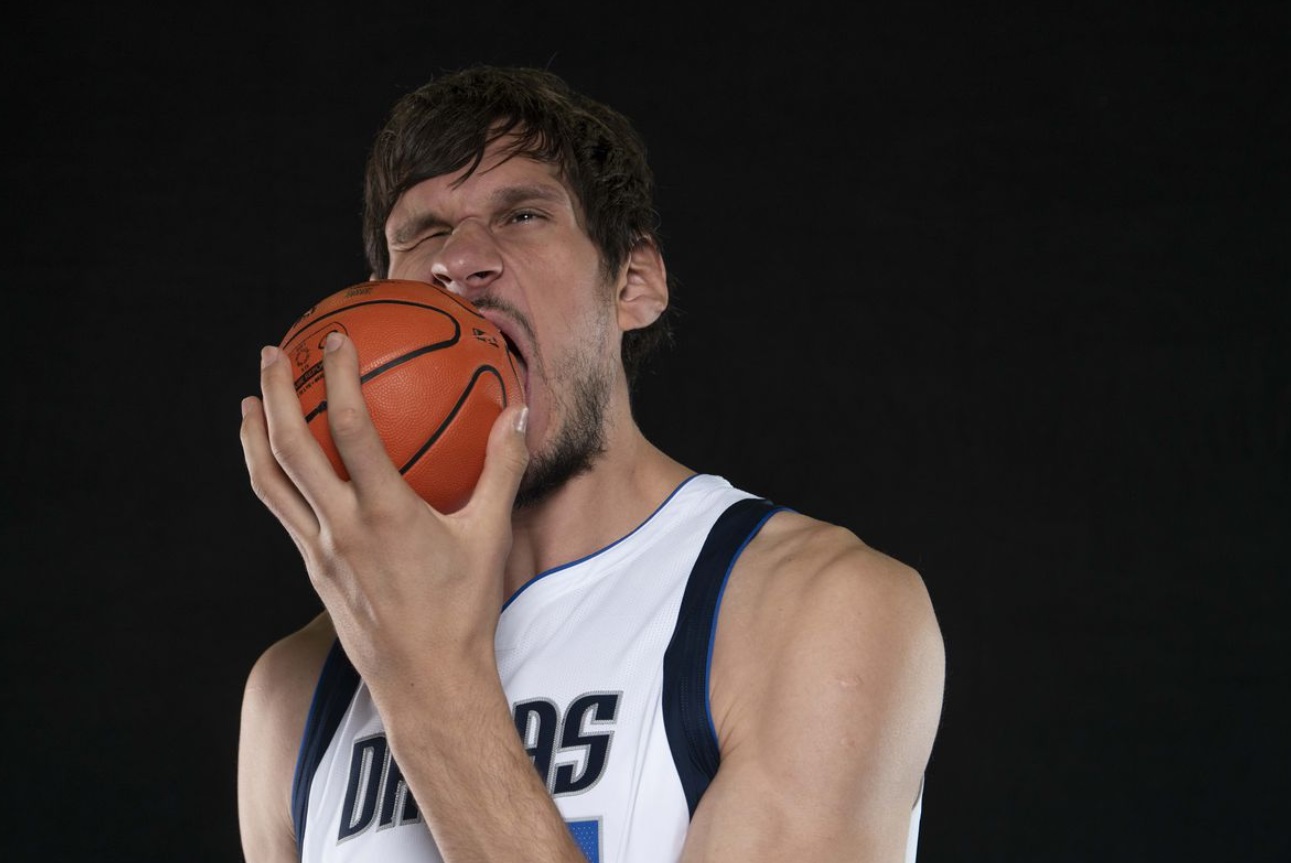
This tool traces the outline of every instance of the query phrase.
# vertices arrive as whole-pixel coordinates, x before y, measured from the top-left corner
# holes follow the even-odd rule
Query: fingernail
[[[525,433],[527,426],[527,422],[529,411],[528,406],[523,407],[516,420],[515,425],[515,429],[517,433]]]
[[[324,347],[325,352],[332,352],[338,349],[342,343],[342,338],[340,333],[336,331],[332,331],[325,336]]]
[[[267,346],[262,349],[261,360],[262,368],[266,368],[276,361],[280,352],[278,348],[274,346]]]
[[[246,417],[249,411],[250,407],[250,397],[245,397],[247,398],[242,399],[240,404],[241,410],[241,415],[244,419]]]

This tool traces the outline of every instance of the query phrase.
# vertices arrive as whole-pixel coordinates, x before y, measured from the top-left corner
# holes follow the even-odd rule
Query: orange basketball
[[[310,429],[340,476],[349,479],[329,432],[322,360],[324,338],[334,330],[349,336],[357,350],[364,397],[378,434],[395,465],[414,490],[437,510],[451,513],[466,504],[482,470],[488,437],[496,417],[511,399],[522,398],[522,388],[503,334],[464,299],[428,283],[402,280],[378,280],[353,285],[322,300],[293,325],[280,346],[293,368],[295,387]]]

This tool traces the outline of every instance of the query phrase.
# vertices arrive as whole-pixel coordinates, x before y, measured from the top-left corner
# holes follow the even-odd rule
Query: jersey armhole
[[[315,773],[358,687],[359,677],[337,639],[332,646],[321,670],[309,711],[298,754],[292,789],[292,812],[298,855],[302,855],[310,790]]]
[[[720,751],[709,702],[709,683],[714,639],[721,601],[731,571],[744,549],[771,516],[785,508],[759,498],[749,498],[734,503],[723,512],[710,531],[688,578],[675,629],[664,656],[663,713],[666,734],[691,817],[720,765]]]

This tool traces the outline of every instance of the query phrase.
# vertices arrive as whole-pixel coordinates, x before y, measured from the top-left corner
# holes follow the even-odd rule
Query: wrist
[[[386,678],[377,685],[368,685],[393,746],[395,739],[430,740],[441,738],[449,741],[461,739],[461,735],[473,733],[487,717],[505,717],[509,726],[511,711],[496,667],[491,644],[486,655],[466,654],[450,657],[437,653],[434,661],[426,663],[417,671]]]

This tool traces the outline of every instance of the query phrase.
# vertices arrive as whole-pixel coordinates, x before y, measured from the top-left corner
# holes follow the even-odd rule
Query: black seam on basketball
[[[461,329],[459,322],[442,310],[432,307],[425,307],[445,315],[454,325],[454,335],[448,340],[430,344],[404,354],[370,370],[360,377],[360,385],[365,384],[375,377],[419,356],[455,345],[460,341]],[[307,424],[327,409],[327,399],[322,399],[314,409],[305,416]],[[348,306],[347,309],[355,306]]]
[[[380,279],[372,282],[376,284],[390,284],[394,285],[409,284],[417,285],[439,293],[451,300],[465,311],[480,319],[487,320],[476,308],[470,305],[459,296],[438,285],[417,280],[397,279]]]
[[[395,358],[380,366],[373,368],[359,378],[363,385],[377,376],[417,357],[457,344],[460,339],[460,326],[452,340],[424,346]],[[454,319],[454,326],[458,326]]]
[[[401,475],[411,469],[416,463],[434,444],[438,440],[454,419],[475,387],[476,383],[482,374],[490,373],[496,377],[501,385],[505,398],[506,386],[499,371],[491,365],[485,365],[477,368],[470,381],[463,391],[457,402],[439,427],[414,455],[399,469]]]
[[[453,301],[465,311],[471,314],[475,317],[484,320],[488,320],[477,309],[469,305],[458,296],[448,291],[444,291],[445,296]]]
[[[282,343],[285,347],[296,339],[300,334],[326,319],[351,309],[373,305],[385,304],[410,306],[436,312],[447,317],[455,323],[460,338],[460,325],[450,313],[436,306],[425,303],[407,300],[383,299],[373,299],[349,304],[313,318],[299,326],[284,339]]]

